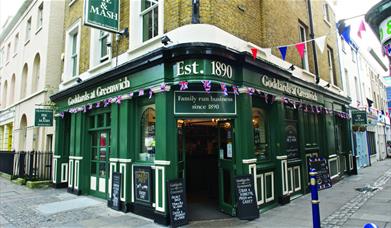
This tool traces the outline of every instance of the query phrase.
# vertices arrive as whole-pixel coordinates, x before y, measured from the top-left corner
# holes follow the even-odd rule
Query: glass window
[[[37,29],[38,29],[42,26],[43,20],[43,2],[42,2],[38,9],[38,13],[37,24]]]
[[[299,150],[299,146],[297,120],[297,111],[290,107],[286,106],[285,107],[285,134],[286,140],[285,138],[286,147],[286,151],[288,158],[289,159],[294,158],[298,158],[300,157]]]
[[[337,74],[336,76],[334,64],[333,50],[329,47],[327,47],[328,62],[329,70],[329,74],[330,80],[333,85],[338,85]]]
[[[330,12],[329,5],[327,4],[328,3],[324,4],[324,19],[328,22],[330,22],[330,14],[329,10]]]
[[[261,109],[257,108],[253,108],[252,112],[253,116],[252,120],[253,124],[254,140],[254,150],[255,156],[259,158],[260,159],[265,159],[268,157],[267,146],[268,148],[267,139],[267,128],[266,124],[265,111]]]
[[[307,37],[306,26],[304,24],[300,23],[299,26],[300,42],[304,42],[305,47],[304,50],[304,56],[302,60],[302,68],[306,70],[310,69],[309,68],[308,61],[308,56],[306,43]]]
[[[19,40],[19,33],[15,35],[14,50],[14,54],[18,53],[17,52]]]
[[[141,11],[140,15],[142,19],[143,42],[144,42],[158,35],[158,0],[142,0],[141,3]]]
[[[78,34],[76,31],[76,33],[72,35],[72,39],[71,40],[72,44],[71,55],[72,75],[72,76],[76,76],[77,74],[77,54],[78,56],[77,49],[77,42]]]
[[[154,161],[155,155],[155,143],[156,145],[155,132],[156,114],[154,108],[148,107],[143,113],[141,117],[141,149],[139,157],[140,160],[145,161]]]
[[[108,37],[109,33],[101,30],[99,32],[100,56],[100,62],[103,62],[108,59],[108,45],[107,47]]]
[[[27,22],[26,29],[26,35],[25,39],[26,41],[30,40],[31,32],[31,17],[30,17]]]

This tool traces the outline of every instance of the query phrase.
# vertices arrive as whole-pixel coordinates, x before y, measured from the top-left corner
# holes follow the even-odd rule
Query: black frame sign
[[[121,173],[117,172],[113,172],[112,174],[111,197],[111,208],[117,210],[121,210],[120,198],[121,194]]]
[[[236,176],[235,179],[235,187],[237,203],[237,215],[239,219],[244,220],[252,220],[258,218],[259,218],[259,213],[255,192],[254,184],[254,180],[252,175],[244,175],[240,176]]]
[[[134,190],[135,202],[137,202],[145,204],[149,204],[151,203],[152,195],[152,172],[151,167],[147,166],[134,166]]]
[[[291,158],[298,158],[299,156],[299,151],[298,136],[297,125],[296,121],[286,121],[285,133],[286,137],[286,148],[288,159]]]
[[[51,109],[44,109],[39,108],[35,109],[35,126],[49,127],[53,126],[53,110]]]
[[[329,188],[333,187],[332,186],[332,184],[329,171],[328,162],[325,158],[321,157],[318,157],[314,158],[310,158],[309,161],[309,165],[310,171],[313,167],[317,173],[316,177],[318,185],[318,189],[321,190]]]
[[[168,182],[168,196],[169,206],[170,222],[172,227],[176,227],[188,224],[188,219],[187,200],[185,187],[183,179],[177,179],[169,181]]]
[[[367,123],[367,115],[366,111],[353,111],[352,114],[352,124],[355,125],[366,125]]]

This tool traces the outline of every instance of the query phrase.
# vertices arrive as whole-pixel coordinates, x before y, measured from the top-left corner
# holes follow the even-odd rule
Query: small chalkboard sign
[[[251,175],[244,175],[242,176],[237,176],[235,179],[236,190],[237,204],[237,215],[239,219],[246,220],[250,220],[254,219],[259,218],[259,211],[257,205],[256,197],[255,193],[253,176]]]
[[[151,191],[152,185],[151,187],[152,181],[152,174],[151,167],[147,166],[134,166],[134,180],[135,198],[135,202],[147,204],[151,203],[152,192]]]
[[[328,163],[326,159],[321,157],[316,157],[314,158],[310,158],[309,161],[309,167],[310,169],[313,168],[316,170],[317,174],[316,179],[317,177],[318,188],[319,190],[326,189],[332,187],[332,184],[329,171]]]
[[[174,180],[168,181],[168,190],[169,210],[171,226],[176,227],[188,224],[188,218],[186,194],[184,183],[183,179],[176,179]]]
[[[120,204],[121,184],[121,173],[117,172],[113,172],[112,176],[112,180],[111,199],[111,208],[116,210],[120,210],[121,209]]]

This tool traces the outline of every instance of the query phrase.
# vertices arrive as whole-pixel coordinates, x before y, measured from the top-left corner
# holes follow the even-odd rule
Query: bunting
[[[363,39],[362,38],[361,32],[366,31],[366,28],[363,20],[362,20],[359,27],[357,34],[359,37],[359,38]]]
[[[257,52],[259,50],[255,48],[251,48],[252,55],[254,60],[255,60],[257,56]]]
[[[304,56],[305,43],[297,43],[295,46],[301,58],[302,60]]]
[[[277,48],[279,49],[283,60],[285,61],[287,49],[287,46],[282,46]]]
[[[315,43],[321,52],[322,54],[325,48],[326,40],[326,36],[323,36],[315,39]]]

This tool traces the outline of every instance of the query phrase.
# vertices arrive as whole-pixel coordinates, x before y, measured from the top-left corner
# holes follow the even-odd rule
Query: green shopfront
[[[322,88],[293,77],[290,72],[260,60],[253,60],[249,54],[229,50],[222,46],[210,44],[188,44],[162,48],[54,95],[50,98],[57,104],[56,122],[56,138],[53,173],[53,182],[56,187],[67,187],[69,192],[97,196],[111,201],[111,178],[113,171],[122,173],[120,200],[121,209],[152,218],[158,223],[168,224],[167,180],[181,178],[185,181],[190,218],[198,219],[191,212],[204,208],[192,206],[196,202],[223,215],[236,216],[236,206],[233,182],[235,175],[253,174],[259,209],[267,209],[308,192],[307,159],[312,156],[321,156],[328,159],[331,177],[335,180],[351,170],[351,135],[347,108],[350,100],[333,94]]]

